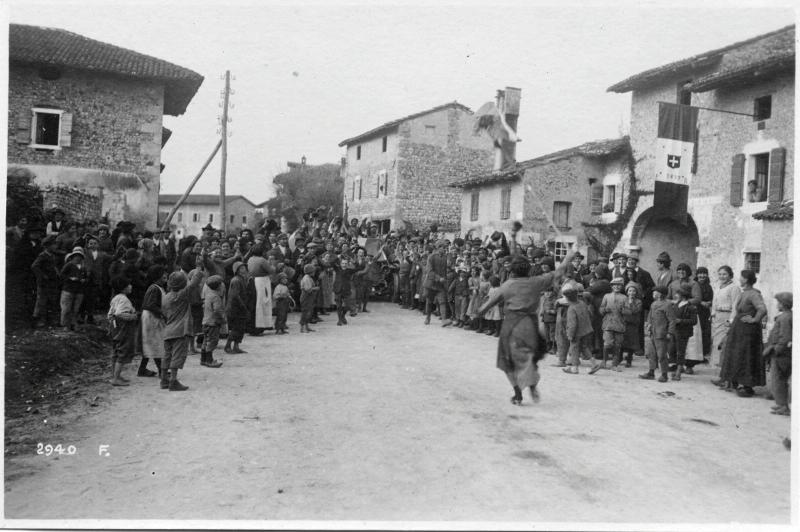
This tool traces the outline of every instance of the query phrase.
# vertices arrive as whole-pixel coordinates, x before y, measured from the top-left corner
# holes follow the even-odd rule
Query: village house
[[[773,317],[776,311],[773,293],[792,289],[793,217],[793,173],[795,74],[795,29],[793,25],[778,30],[637,74],[610,87],[609,91],[620,93],[632,92],[630,139],[634,159],[636,187],[641,191],[653,191],[659,101],[700,107],[697,126],[694,168],[689,190],[688,215],[684,220],[654,215],[652,194],[636,194],[634,212],[622,235],[619,248],[641,249],[642,267],[655,270],[655,256],[665,250],[673,258],[673,267],[681,262],[706,267],[713,273],[722,265],[728,265],[735,271],[748,268],[759,273],[758,285]],[[739,113],[733,114],[709,109]]]
[[[508,236],[515,221],[522,221],[523,229],[518,236],[518,243],[525,245],[534,244],[547,247],[558,260],[574,247],[592,260],[605,251],[601,247],[603,240],[584,224],[588,223],[600,226],[616,223],[623,214],[630,188],[630,146],[627,137],[591,142],[517,163],[510,168],[496,172],[486,172],[452,182],[451,186],[461,190],[461,233],[484,238],[496,231],[504,232]]]
[[[98,198],[95,213],[79,212],[72,209],[70,200],[58,205],[74,216],[107,217],[112,224],[124,218],[152,228],[156,220],[162,163],[160,150],[171,134],[162,124],[163,115],[182,115],[204,79],[200,74],[165,61],[60,29],[11,24],[9,34],[8,171],[32,175],[34,183],[45,189],[57,187],[62,200],[67,193]]]
[[[219,198],[219,194],[190,194],[177,210],[172,219],[170,225],[178,238],[193,235],[197,236],[202,234],[202,228],[209,224],[216,229],[220,229],[222,225]],[[257,205],[242,195],[227,195],[226,200],[226,231],[231,232],[237,232],[245,228],[258,229],[263,219],[263,207]],[[172,194],[161,194],[158,201],[158,225],[161,226],[182,195]]]
[[[491,169],[493,161],[492,141],[484,135],[475,133],[473,111],[456,101],[388,122],[369,131],[342,141],[339,145],[346,147],[344,178],[344,208],[349,218],[371,217],[383,233],[409,223],[420,229],[436,222],[441,230],[454,231],[459,227],[461,198],[460,192],[448,186],[455,179]]]

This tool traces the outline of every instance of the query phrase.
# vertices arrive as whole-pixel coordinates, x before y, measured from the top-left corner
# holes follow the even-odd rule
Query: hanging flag
[[[695,145],[698,109],[690,106],[659,102],[659,116],[657,142],[655,153],[654,211],[660,213],[685,217],[688,203],[688,190],[691,183],[693,152]]]

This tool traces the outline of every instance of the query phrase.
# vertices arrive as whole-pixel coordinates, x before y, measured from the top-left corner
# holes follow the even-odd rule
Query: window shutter
[[[353,180],[352,185],[352,195],[351,200],[355,201],[355,188],[356,184],[355,180]]]
[[[745,154],[737,154],[733,156],[731,172],[730,201],[730,204],[735,207],[741,206],[743,202],[743,189],[745,162]]]
[[[598,215],[602,214],[603,200],[603,187],[602,183],[600,184],[596,184],[591,187],[591,215]]]
[[[784,173],[785,161],[785,148],[777,148],[770,151],[769,176],[769,189],[768,202],[776,204],[782,202],[783,192]]]
[[[360,178],[358,181],[358,199],[360,200],[362,199],[363,187],[363,182]]]
[[[385,196],[388,195],[388,173],[384,172],[382,178],[383,176],[383,192]]]
[[[376,198],[379,198],[381,193],[381,175],[379,174],[375,176],[376,178]]]
[[[31,144],[31,138],[32,116],[26,114],[18,117],[17,123],[16,142],[22,144]]]
[[[622,206],[623,202],[622,198],[623,192],[623,184],[619,184],[615,186],[615,198],[614,213],[622,213]]]
[[[72,131],[73,115],[70,113],[62,113],[61,117],[60,132],[60,136],[59,145],[62,147],[71,147],[71,135]]]

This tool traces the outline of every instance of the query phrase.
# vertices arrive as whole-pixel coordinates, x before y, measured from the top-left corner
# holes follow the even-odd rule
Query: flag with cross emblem
[[[655,161],[655,175],[654,206],[656,210],[673,215],[685,215],[688,202],[688,188],[691,183],[693,157],[696,137],[698,108],[689,106],[659,102],[659,117]]]

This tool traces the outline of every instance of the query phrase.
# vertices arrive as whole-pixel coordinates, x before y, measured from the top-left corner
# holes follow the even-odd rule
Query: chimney
[[[301,168],[305,168],[306,164],[306,157],[304,154],[301,158]]]
[[[498,90],[498,107],[501,102],[500,98],[504,98],[505,110],[505,119],[510,128],[517,132],[517,127],[519,114],[521,95],[521,89],[512,87],[506,87],[504,91]],[[516,142],[508,141],[504,141],[503,151],[506,156],[511,158],[505,162],[508,164],[514,164],[516,161]]]

